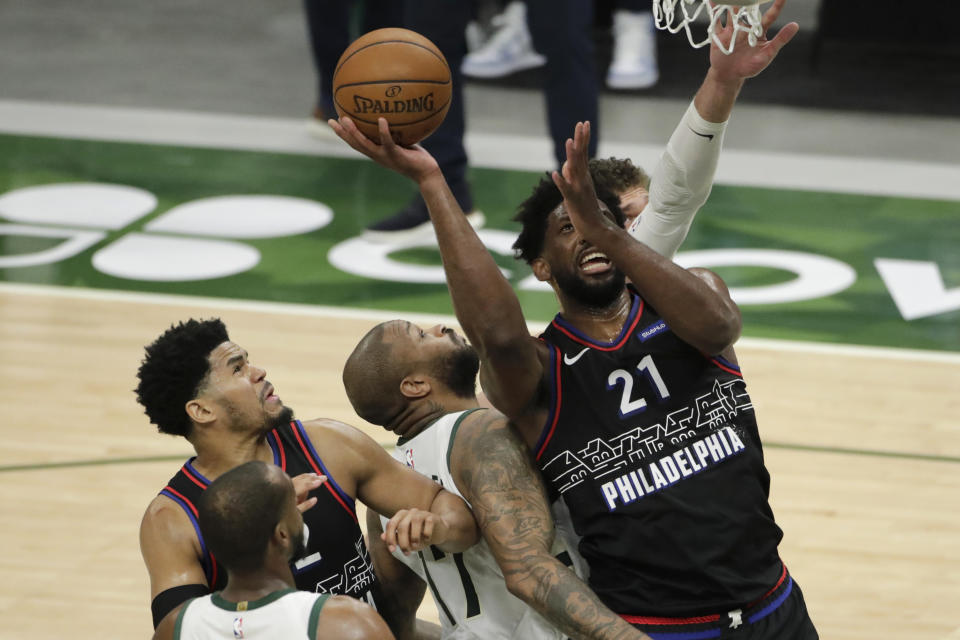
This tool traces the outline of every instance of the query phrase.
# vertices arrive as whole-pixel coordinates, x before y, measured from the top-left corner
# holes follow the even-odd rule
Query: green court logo
[[[260,251],[243,240],[300,235],[324,229],[335,217],[331,207],[310,199],[271,195],[225,195],[195,200],[177,205],[135,231],[129,231],[91,253],[92,266],[102,273],[122,279],[161,282],[185,282],[220,278],[250,271],[262,261]],[[157,209],[157,198],[147,190],[125,185],[97,183],[59,183],[19,188],[0,196],[0,268],[11,269],[59,263],[102,244],[110,232],[122,231]],[[750,248],[683,251],[676,256],[677,263],[685,267],[758,267],[790,272],[794,278],[772,285],[731,288],[731,295],[739,305],[787,304],[841,294],[858,280],[856,270],[839,259],[805,252]],[[960,287],[947,289],[937,263],[877,257],[872,262],[904,320],[912,320],[960,310]],[[349,238],[333,246],[327,256],[330,265],[346,273],[375,280],[420,284],[442,284],[446,281],[439,259],[432,265],[410,263],[395,259],[392,254],[412,248],[436,248],[435,238],[429,237],[401,244],[376,244],[359,237]],[[493,252],[510,257],[515,233],[486,228],[478,232],[483,242]],[[549,287],[530,276],[517,282],[518,290],[549,291]],[[27,251],[18,240],[30,239],[33,243]],[[507,278],[515,275],[504,269]]]

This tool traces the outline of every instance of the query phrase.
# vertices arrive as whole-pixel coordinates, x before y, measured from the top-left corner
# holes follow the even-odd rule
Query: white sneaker
[[[533,49],[532,39],[526,21],[526,5],[520,1],[513,1],[508,4],[503,13],[496,16],[491,21],[496,30],[487,42],[477,50],[467,54],[464,58],[461,68],[464,75],[479,78],[492,78],[501,77],[521,70],[543,66],[547,59]]]
[[[645,12],[615,11],[613,18],[614,46],[613,58],[607,73],[606,82],[609,87],[617,89],[642,89],[654,86],[659,78],[654,20],[652,13]]]

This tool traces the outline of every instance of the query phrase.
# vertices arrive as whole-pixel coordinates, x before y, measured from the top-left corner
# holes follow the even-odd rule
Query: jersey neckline
[[[239,611],[250,611],[267,605],[289,594],[298,591],[294,588],[285,588],[273,592],[263,597],[253,601],[230,602],[222,597],[222,591],[215,592],[211,594],[211,603],[215,606],[221,609],[232,612]]]
[[[459,413],[463,414],[457,419],[457,427],[460,421],[467,415],[485,407],[473,407],[473,408],[456,411],[451,411],[440,416],[430,422],[414,436],[402,436],[398,438],[395,446],[403,446],[426,432],[440,421],[450,415]]]
[[[581,344],[603,351],[613,351],[622,347],[634,330],[643,312],[644,301],[639,295],[628,289],[633,299],[630,310],[617,337],[609,342],[596,341],[580,331],[558,313],[550,324],[555,328],[572,340]]]

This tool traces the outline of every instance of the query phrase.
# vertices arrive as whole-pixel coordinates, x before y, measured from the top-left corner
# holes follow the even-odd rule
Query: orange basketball
[[[442,53],[430,40],[415,32],[400,28],[385,28],[369,32],[356,40],[346,49],[339,60],[332,81],[334,105],[339,116],[349,116],[366,136],[379,143],[378,118],[383,116],[388,121],[393,139],[400,145],[412,145],[429,136],[442,122],[450,106],[452,87],[450,70]]]

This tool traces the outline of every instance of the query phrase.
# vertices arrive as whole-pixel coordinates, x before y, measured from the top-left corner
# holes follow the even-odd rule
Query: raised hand
[[[585,239],[590,240],[594,233],[617,226],[612,219],[602,213],[588,166],[588,150],[591,133],[591,126],[589,122],[578,122],[575,128],[574,137],[566,140],[566,152],[567,158],[559,172],[555,171],[551,174],[553,180],[563,196],[565,208],[575,228]]]
[[[432,544],[442,544],[448,539],[448,528],[442,518],[428,511],[413,508],[399,510],[387,523],[381,536],[391,553],[398,548],[406,555],[412,552],[418,551]]]
[[[779,16],[787,0],[776,0],[762,16],[763,37],[759,38],[755,47],[749,47],[747,32],[737,32],[737,38],[733,51],[728,55],[722,52],[715,42],[711,42],[710,58],[711,68],[725,80],[744,80],[756,76],[769,66],[781,49],[798,33],[799,25],[794,21],[782,27],[773,40],[767,40],[767,31]],[[717,32],[720,40],[728,44],[735,28],[727,15],[727,23]]]
[[[327,480],[327,476],[313,473],[303,473],[292,478],[292,482],[294,487],[297,501],[297,508],[301,513],[305,512],[316,504],[318,498],[314,497],[307,498],[310,492],[320,487]]]
[[[355,150],[367,156],[382,166],[397,172],[419,183],[432,174],[440,171],[436,161],[420,144],[407,147],[397,145],[392,138],[387,121],[383,118],[378,119],[380,139],[379,144],[372,141],[360,132],[349,117],[344,117],[339,120],[330,119],[328,123],[337,135]]]

